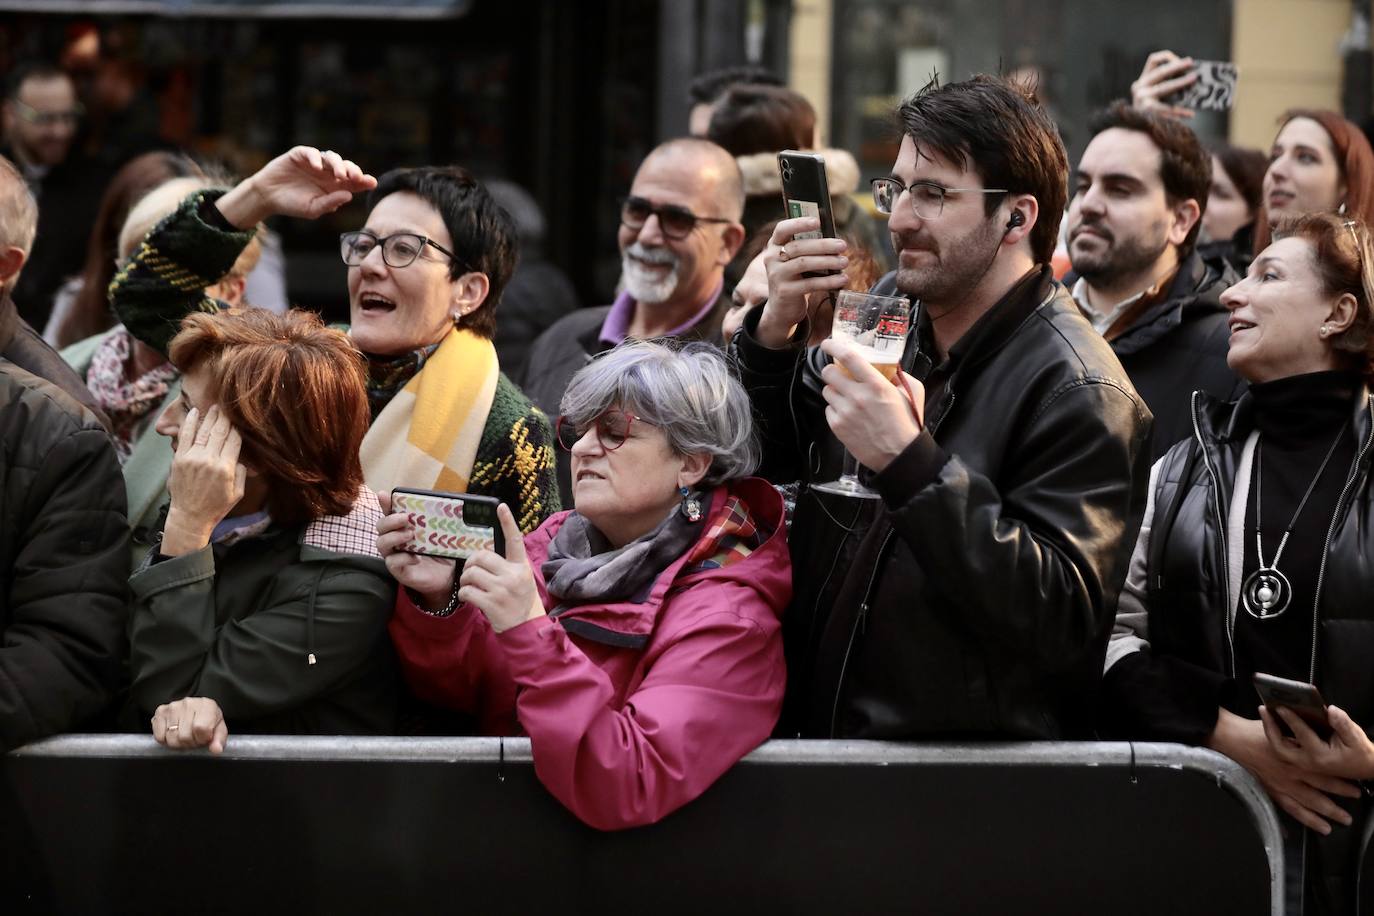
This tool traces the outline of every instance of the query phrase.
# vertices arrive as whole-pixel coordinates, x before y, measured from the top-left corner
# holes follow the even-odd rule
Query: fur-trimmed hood
[[[781,181],[777,161],[777,153],[767,152],[737,157],[737,162],[742,172],[745,192],[747,197],[778,194],[781,190]],[[853,193],[859,186],[859,167],[854,157],[849,152],[839,149],[825,149],[813,151],[824,158],[828,187],[832,197]]]

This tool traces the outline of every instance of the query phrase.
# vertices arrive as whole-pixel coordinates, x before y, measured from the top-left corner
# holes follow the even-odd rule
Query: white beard
[[[677,257],[666,251],[646,249],[636,241],[622,255],[622,274],[626,291],[638,302],[651,305],[661,303],[670,298],[675,291],[679,281],[679,262]],[[671,265],[671,271],[663,277],[648,271],[641,265],[641,260],[661,264]]]

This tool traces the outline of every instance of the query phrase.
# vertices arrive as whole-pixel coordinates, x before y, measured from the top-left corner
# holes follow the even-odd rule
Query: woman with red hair
[[[132,698],[144,714],[152,714],[152,735],[167,747],[222,749],[230,727],[255,733],[318,734],[375,734],[393,731],[398,680],[385,627],[396,589],[375,546],[375,525],[382,518],[378,499],[364,484],[358,449],[370,423],[363,358],[343,332],[325,328],[316,316],[294,310],[280,317],[261,309],[190,314],[170,346],[170,359],[182,375],[181,393],[157,419],[157,431],[170,438],[175,451],[168,483],[171,504],[157,542],[130,582],[133,599],[131,634]]]

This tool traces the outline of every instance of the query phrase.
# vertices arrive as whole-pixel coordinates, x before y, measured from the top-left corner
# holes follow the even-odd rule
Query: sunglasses
[[[731,219],[697,216],[685,207],[670,205],[656,206],[653,202],[643,198],[630,196],[623,201],[621,209],[621,222],[627,228],[640,231],[651,216],[657,216],[661,230],[666,237],[673,240],[681,240],[691,233],[699,223],[732,223]]]
[[[601,414],[588,423],[575,424],[567,415],[560,415],[556,422],[556,438],[562,448],[569,451],[590,431],[594,431],[601,449],[605,451],[613,451],[623,445],[629,437],[633,422],[640,419],[627,411],[617,408],[611,408]]]

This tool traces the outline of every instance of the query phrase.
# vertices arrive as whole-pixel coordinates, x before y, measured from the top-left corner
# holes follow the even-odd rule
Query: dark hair
[[[450,277],[455,280],[467,272],[480,272],[487,277],[489,288],[487,296],[480,306],[458,321],[457,325],[489,339],[494,337],[496,330],[495,312],[502,293],[515,267],[518,251],[515,224],[510,216],[467,169],[454,165],[395,169],[382,175],[367,201],[370,212],[383,197],[398,192],[410,192],[422,198],[439,213],[451,237],[455,257],[450,266]]]
[[[1295,118],[1305,118],[1316,121],[1330,138],[1342,179],[1346,186],[1345,214],[1367,223],[1374,222],[1374,150],[1358,127],[1334,111],[1314,109],[1290,109],[1279,118],[1279,131]],[[1266,207],[1263,203],[1255,227],[1254,250],[1257,254],[1272,241],[1272,232]]]
[[[901,130],[912,139],[919,155],[937,154],[962,168],[972,165],[987,187],[1006,188],[1012,195],[1029,194],[1037,200],[1040,213],[1030,233],[1032,255],[1038,262],[1049,263],[1057,243],[1059,226],[1068,200],[1068,157],[1056,128],[1029,87],[996,75],[980,74],[967,81],[941,85],[938,77],[900,104],[897,114]],[[985,195],[985,213],[990,216],[1003,201],[999,195]]]
[[[88,240],[80,287],[63,321],[55,329],[57,347],[63,347],[113,327],[115,320],[109,308],[107,289],[114,275],[119,235],[133,206],[151,190],[174,178],[203,177],[203,172],[190,158],[178,153],[155,151],[138,156],[121,167],[107,186]]]
[[[1205,212],[1211,185],[1211,159],[1193,131],[1176,119],[1161,116],[1119,101],[1094,116],[1089,125],[1093,137],[1109,129],[1118,128],[1142,133],[1148,137],[1161,153],[1160,175],[1167,200],[1171,206],[1187,200],[1194,200],[1199,205],[1199,217],[1178,249],[1180,258],[1191,253],[1201,228],[1201,214]]]
[[[1263,178],[1268,166],[1268,156],[1259,150],[1236,146],[1225,143],[1217,143],[1211,147],[1211,151],[1253,215],[1257,213],[1262,203]]]
[[[734,85],[727,90],[714,109],[706,136],[736,157],[794,149],[808,149],[814,145],[816,112],[804,96],[788,88],[758,85]]]
[[[72,82],[70,75],[63,69],[47,61],[29,61],[18,64],[10,73],[5,82],[5,97],[11,99],[16,99],[24,83],[32,79],[43,80],[64,79]]]
[[[700,74],[691,81],[688,88],[689,102],[693,104],[710,104],[718,100],[732,85],[758,85],[781,86],[785,83],[778,75],[766,68],[755,65],[745,65],[712,70]]]
[[[210,396],[241,435],[243,464],[259,473],[267,484],[269,512],[276,521],[287,526],[327,516],[349,513],[364,482],[359,451],[369,425],[364,358],[344,332],[326,327],[316,314],[292,309],[281,316],[257,307],[188,315],[168,347],[171,361],[184,375],[203,365],[210,375]]]

